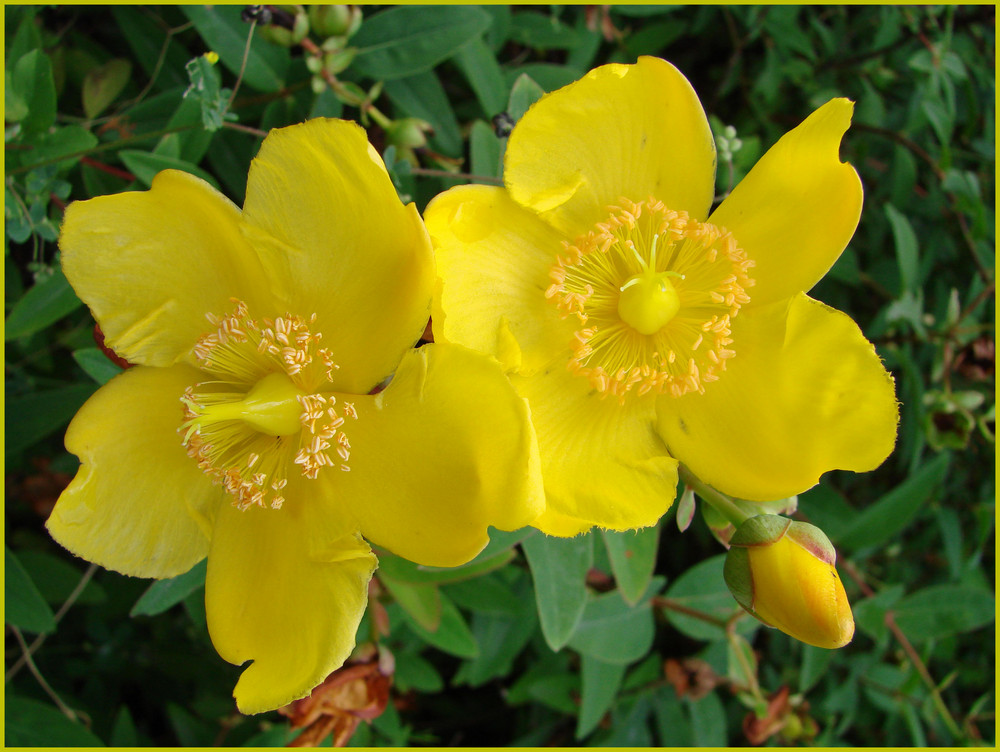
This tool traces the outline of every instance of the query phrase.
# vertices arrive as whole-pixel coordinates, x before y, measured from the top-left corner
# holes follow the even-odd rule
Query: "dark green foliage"
[[[424,569],[381,552],[383,579],[357,640],[395,658],[393,703],[350,741],[358,745],[741,745],[754,717],[782,719],[784,728],[767,740],[839,746],[994,744],[994,468],[995,26],[992,6],[404,6],[365,6],[357,35],[332,42],[312,33],[308,45],[279,46],[254,33],[237,6],[6,6],[5,116],[6,469],[6,745],[284,745],[293,737],[283,716],[240,717],[230,697],[239,671],[216,656],[205,627],[204,564],[174,580],[153,584],[90,568],[54,544],[42,525],[77,465],[60,438],[85,398],[119,371],[93,341],[93,321],[59,270],[57,240],[62,211],[70,201],[147,186],[157,171],[170,166],[200,175],[241,204],[250,162],[265,131],[316,116],[343,116],[365,124],[401,195],[422,207],[441,190],[462,182],[499,182],[506,131],[534,101],[597,65],[656,54],[676,64],[698,91],[720,143],[717,192],[723,197],[779,137],[833,96],[848,96],[857,106],[840,154],[857,168],[866,190],[862,221],[848,249],[811,295],[852,315],[894,375],[902,408],[897,449],[879,470],[863,475],[833,472],[799,498],[799,514],[827,532],[856,615],[854,643],[834,652],[802,645],[746,616],[724,587],[723,553],[699,514],[682,535],[672,509],[654,530],[553,541],[533,532],[499,533],[475,562],[454,570]],[[432,127],[423,145],[393,140],[388,122],[417,117]],[[322,56],[345,46],[357,48],[356,58]],[[25,644],[44,687],[23,662]]]

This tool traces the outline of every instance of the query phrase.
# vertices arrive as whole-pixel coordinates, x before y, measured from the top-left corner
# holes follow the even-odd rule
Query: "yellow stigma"
[[[210,478],[224,486],[238,509],[245,510],[252,506],[280,508],[284,502],[282,491],[296,468],[305,479],[315,479],[325,467],[348,471],[351,445],[344,428],[345,418],[358,419],[353,404],[339,401],[331,387],[337,366],[328,350],[317,347],[322,335],[311,328],[317,317],[306,319],[291,315],[259,321],[250,317],[246,304],[235,300],[235,312],[225,317],[208,316],[215,329],[201,338],[192,352],[207,380],[187,389],[181,399],[185,419],[180,427],[187,452]]]
[[[608,209],[608,217],[572,243],[564,242],[564,251],[550,269],[546,297],[558,307],[563,318],[575,316],[582,326],[573,334],[568,369],[585,377],[601,396],[614,395],[623,403],[627,394],[663,393],[678,397],[691,392],[701,392],[725,370],[727,360],[737,355],[730,323],[750,299],[746,290],[754,284],[747,271],[754,265],[728,230],[691,219],[686,212],[672,210],[653,197],[639,203],[624,199]]]

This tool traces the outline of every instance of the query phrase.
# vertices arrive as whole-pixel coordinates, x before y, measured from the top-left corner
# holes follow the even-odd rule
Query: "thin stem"
[[[700,498],[729,520],[734,526],[738,527],[752,516],[741,509],[728,497],[705,483],[691,472],[687,467],[682,464],[678,466],[679,476],[687,485],[691,487]]]
[[[22,649],[22,655],[26,661],[30,671],[43,689],[53,701],[57,708],[73,722],[78,720],[77,714],[63,702],[41,674],[30,655],[28,647],[20,630],[13,625],[9,625]]]
[[[225,112],[228,112],[232,106],[243,79],[247,64],[250,49],[254,32],[257,24],[257,20],[255,17],[252,21],[245,46],[240,69],[229,99],[226,106]]]
[[[964,735],[952,715],[944,701],[937,686],[926,665],[906,636],[896,623],[894,617],[894,613],[890,610],[885,615],[884,622],[912,662],[916,670],[931,693],[932,701],[943,721],[953,735],[955,739],[962,739]],[[863,573],[859,571],[852,561],[842,556],[838,553],[838,559],[843,569],[859,587],[866,597],[873,597],[875,593],[865,580]]]
[[[121,139],[69,154],[55,157],[31,164],[23,165],[7,171],[7,177],[23,173],[52,164],[71,159],[79,158],[103,152],[122,148],[133,143],[159,138],[165,135],[193,130],[197,126],[193,124],[167,128]]]
[[[57,625],[61,619],[78,598],[97,570],[99,565],[90,564],[71,593],[54,615],[54,620]],[[47,638],[47,634],[40,634],[26,650],[24,654],[13,665],[5,675],[5,682],[9,682],[30,659],[33,654],[42,646]]]
[[[266,131],[237,123],[227,121],[223,123],[221,127],[251,134],[261,138],[265,138],[268,135]]]
[[[727,621],[706,613],[686,606],[674,600],[664,597],[656,596],[651,599],[652,606],[677,612],[709,623],[724,630],[727,628]]]
[[[939,182],[943,184],[946,177],[945,172],[928,152],[913,140],[892,130],[862,123],[853,123],[851,127],[885,137],[903,146],[928,165]],[[975,240],[972,235],[965,216],[959,209],[956,195],[949,191],[945,191],[951,205],[950,207],[977,271],[985,283],[989,284],[993,279],[992,275],[980,259]]]
[[[915,668],[930,691],[933,703],[943,721],[955,739],[962,739],[964,735],[948,709],[932,676],[912,644],[895,622],[894,612],[890,610],[885,614],[884,621],[912,662]]]

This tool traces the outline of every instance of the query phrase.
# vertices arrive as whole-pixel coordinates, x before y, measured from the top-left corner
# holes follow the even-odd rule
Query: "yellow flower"
[[[461,343],[496,356],[507,367],[514,387],[529,401],[541,453],[547,508],[534,525],[549,534],[573,535],[594,525],[620,530],[653,525],[675,498],[678,459],[701,479],[730,495],[756,501],[788,497],[809,488],[829,469],[872,470],[884,460],[894,445],[898,412],[892,379],[852,319],[804,294],[830,269],[852,236],[861,214],[862,188],[854,168],[839,161],[838,149],[853,112],[849,100],[832,99],[781,139],[712,214],[716,150],[705,114],[689,82],[668,62],[644,56],[634,65],[605,65],[537,102],[514,128],[505,152],[505,188],[466,185],[449,190],[430,203],[424,217],[436,247],[440,280],[432,315],[436,340]]]
[[[271,132],[251,166],[243,211],[201,180],[174,170],[158,174],[150,190],[97,198],[68,207],[60,241],[64,271],[117,353],[136,365],[103,386],[74,418],[65,445],[82,460],[78,474],[60,498],[46,526],[57,541],[81,557],[132,576],[175,577],[208,555],[206,603],[209,632],[221,656],[236,665],[252,660],[234,689],[238,706],[246,714],[270,710],[305,695],[343,662],[352,649],[376,561],[364,539],[422,564],[451,567],[471,559],[488,543],[487,526],[513,530],[530,522],[542,509],[537,452],[526,408],[493,360],[452,344],[411,348],[427,324],[434,273],[429,239],[414,205],[402,206],[382,163],[361,128],[345,121],[317,120]],[[387,388],[370,394],[391,375]]]
[[[815,526],[772,515],[763,515],[747,519],[734,534],[724,568],[724,577],[731,592],[743,608],[764,623],[808,644],[829,649],[842,647],[851,641],[854,631],[853,615],[842,583],[835,568],[836,554],[825,534]]]

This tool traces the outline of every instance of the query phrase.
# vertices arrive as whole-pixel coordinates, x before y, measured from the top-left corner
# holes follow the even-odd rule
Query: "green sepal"
[[[734,598],[744,609],[753,614],[754,589],[748,549],[733,547],[728,552],[724,563],[723,576],[727,586]]]
[[[836,552],[832,544],[824,532],[819,528],[809,523],[793,521],[788,529],[788,537],[811,553],[815,557],[832,566],[836,564]]]
[[[774,544],[782,538],[793,523],[787,518],[774,515],[758,515],[747,520],[740,525],[730,540],[730,547],[766,546]]]

